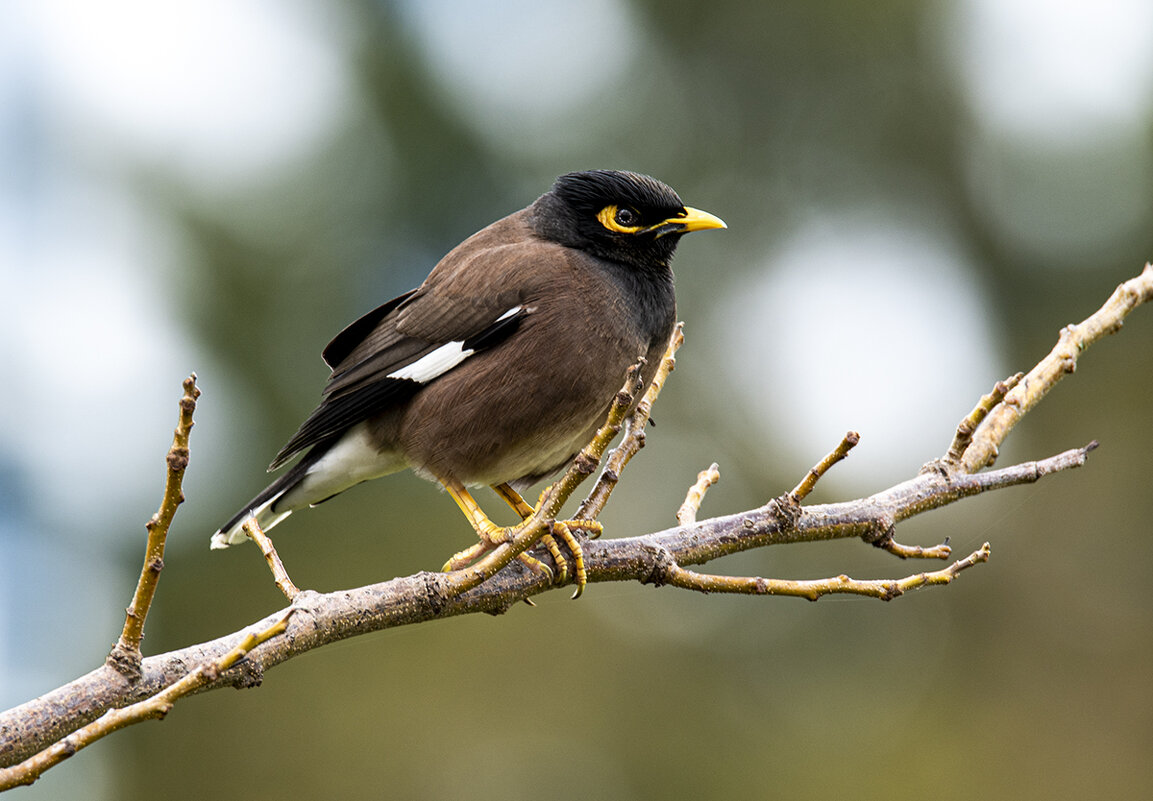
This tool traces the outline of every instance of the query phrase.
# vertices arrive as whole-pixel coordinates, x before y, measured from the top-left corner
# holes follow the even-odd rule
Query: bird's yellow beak
[[[646,233],[652,232],[657,238],[669,234],[681,234],[699,230],[718,229],[728,228],[722,219],[705,211],[685,206],[685,214],[669,218],[642,231]]]
[[[690,232],[699,230],[718,229],[727,229],[726,223],[718,217],[702,210],[686,207],[686,215],[682,217],[671,218],[666,222],[680,225],[683,232]]]

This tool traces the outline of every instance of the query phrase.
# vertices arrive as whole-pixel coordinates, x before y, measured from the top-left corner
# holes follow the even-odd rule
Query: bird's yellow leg
[[[492,489],[524,520],[528,519],[531,515],[535,513],[535,509],[526,502],[520,494],[507,483],[493,484]]]
[[[441,481],[444,487],[468,519],[474,529],[480,537],[491,544],[498,544],[508,540],[507,529],[499,526],[491,521],[465,487],[457,482]]]
[[[510,540],[516,527],[501,527],[491,521],[465,487],[457,481],[440,480],[442,484],[468,519],[481,540],[479,543],[457,553],[446,562],[441,570],[448,571],[457,570],[469,564],[501,544]],[[549,566],[529,555],[523,553],[518,555],[518,559],[528,567],[536,572],[544,573],[552,582],[553,572]],[[533,513],[530,507],[529,514]]]

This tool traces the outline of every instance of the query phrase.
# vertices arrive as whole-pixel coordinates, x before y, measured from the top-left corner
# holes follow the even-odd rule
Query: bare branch
[[[909,546],[896,542],[890,535],[873,543],[878,547],[902,559],[915,558],[928,558],[947,559],[953,553],[947,541],[934,546]]]
[[[1035,481],[1047,475],[1084,464],[1087,447],[1042,460],[970,476],[947,476],[931,471],[864,500],[799,508],[776,500],[759,509],[638,537],[586,542],[585,555],[589,582],[658,580],[666,569],[658,554],[667,554],[678,565],[700,564],[730,553],[783,543],[858,537],[874,542],[903,519],[986,491]],[[551,589],[549,579],[515,562],[486,581],[458,594],[451,582],[452,574],[424,572],[365,587],[323,594],[302,590],[290,608],[298,610],[283,637],[265,644],[238,665],[202,685],[201,689],[258,686],[265,670],[312,649],[359,634],[478,611],[498,615],[525,598]],[[228,636],[143,660],[141,680],[131,685],[106,667],[0,715],[0,765],[23,760],[118,705],[135,703],[156,694],[188,673],[187,665],[218,659],[235,647],[241,635]],[[942,581],[939,577],[921,582],[912,576],[899,585],[906,589]],[[285,614],[286,609],[248,628],[266,628]]]
[[[256,647],[285,631],[289,618],[294,610],[288,609],[277,621],[258,631],[251,632],[236,646],[216,660],[203,663],[164,690],[146,699],[120,709],[112,709],[93,722],[83,727],[18,765],[0,769],[0,791],[33,783],[47,770],[96,741],[118,730],[145,720],[163,718],[171,709],[175,701],[216,680],[220,674],[235,665]]]
[[[160,573],[162,569],[167,534],[178,507],[184,500],[182,483],[189,459],[189,440],[197,398],[201,395],[194,372],[184,381],[178,422],[167,458],[167,476],[164,494],[160,507],[145,526],[148,533],[144,562],[133,598],[126,610],[126,619],[120,638],[107,657],[107,664],[132,680],[139,677],[141,657],[140,645],[145,621],[157,588]]]
[[[720,480],[719,466],[714,462],[708,469],[699,473],[696,481],[686,494],[685,500],[675,515],[679,525],[684,526],[690,525],[696,522],[698,511],[707,491]]]
[[[1002,403],[1008,392],[1017,385],[1025,375],[1019,372],[1004,381],[998,381],[990,393],[983,396],[973,410],[959,423],[952,443],[943,461],[947,465],[955,467],[959,466],[963,455],[970,445],[974,434],[980,424],[996,406]]]
[[[194,691],[259,685],[265,670],[313,648],[368,632],[473,612],[503,613],[515,604],[556,586],[549,575],[529,569],[515,559],[550,532],[565,500],[594,469],[612,437],[624,426],[626,433],[576,517],[594,519],[603,508],[625,465],[642,446],[652,400],[673,365],[680,330],[652,388],[626,421],[637,388],[631,382],[618,396],[608,420],[566,475],[542,495],[536,509],[510,539],[475,563],[452,573],[424,572],[365,587],[326,594],[296,590],[291,606],[235,634],[138,661],[139,674],[131,677],[110,664],[25,704],[0,714],[0,765],[26,764],[1,776],[8,786],[27,782],[86,744],[124,725],[163,715],[175,700]],[[714,576],[686,569],[737,552],[780,544],[857,537],[901,557],[948,557],[947,543],[929,548],[901,545],[892,540],[895,527],[908,518],[987,491],[1034,482],[1053,473],[1082,466],[1096,442],[1038,461],[981,472],[1012,427],[1075,362],[1080,350],[1118,327],[1129,310],[1153,297],[1153,267],[1120,287],[1097,314],[1064,330],[1055,349],[1014,387],[1008,381],[983,399],[960,426],[947,455],[907,481],[860,500],[804,507],[800,504],[820,477],[856,443],[850,435],[793,489],[757,509],[695,523],[696,512],[713,476],[703,476],[687,496],[680,526],[642,536],[582,543],[588,582],[637,581],[709,592],[732,592],[817,598],[830,593],[854,593],[888,600],[915,588],[947,584],[964,570],[989,558],[988,545],[940,570],[893,579],[855,580],[843,575],[812,581]],[[156,587],[146,560],[139,605],[133,599],[140,627]],[[180,498],[179,485],[165,500],[152,530],[168,524]],[[170,450],[170,473],[187,462],[187,426],[182,449]],[[134,622],[121,639],[139,650],[139,633]],[[190,428],[194,382],[185,386]]]
[[[659,574],[662,568],[652,556],[653,551],[667,551],[679,565],[703,564],[737,552],[788,543],[809,542],[857,537],[874,544],[890,536],[894,526],[911,517],[989,491],[1035,482],[1048,475],[1083,465],[1096,443],[1068,451],[1046,459],[973,475],[947,476],[938,472],[928,472],[866,498],[852,501],[803,507],[795,506],[786,494],[758,509],[708,520],[689,527],[679,527],[638,537],[592,543],[586,550],[590,581],[649,580],[655,570]]]
[[[250,517],[242,524],[242,530],[260,549],[273,576],[275,584],[282,592],[289,602],[293,601],[300,591],[292,581],[287,572],[271,540],[263,530],[255,517]]]
[[[1074,371],[1081,353],[1104,336],[1119,331],[1125,318],[1134,308],[1153,299],[1153,264],[1147,264],[1140,275],[1121,284],[1099,310],[1079,324],[1066,326],[1060,333],[1058,341],[1050,353],[1007,393],[1003,401],[992,410],[978,428],[971,445],[964,451],[961,467],[965,472],[972,473],[995,462],[999,447],[1011,430],[1024,415],[1035,406],[1060,379]]]
[[[684,342],[683,323],[678,323],[659,367],[644,397],[626,422],[623,440],[610,454],[594,488],[580,505],[575,516],[584,519],[595,519],[603,510],[625,467],[645,444],[645,429],[650,419],[652,407],[670,373],[675,369],[675,354]]]
[[[794,503],[799,503],[807,497],[815,487],[820,478],[833,466],[845,458],[848,454],[860,441],[860,435],[854,431],[850,431],[845,436],[840,444],[814,467],[810,470],[806,476],[789,494]]]
[[[706,593],[725,593],[793,596],[815,601],[827,594],[856,594],[889,601],[908,591],[926,586],[949,584],[962,570],[989,559],[990,547],[987,542],[979,550],[941,570],[916,574],[900,579],[855,580],[846,575],[814,580],[790,580],[755,577],[735,577],[700,573],[680,567],[666,550],[657,550],[653,556],[658,568],[651,577],[651,583],[658,585],[664,584]]]

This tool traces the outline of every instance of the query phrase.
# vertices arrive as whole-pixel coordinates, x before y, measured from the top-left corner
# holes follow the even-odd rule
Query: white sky
[[[984,124],[1014,138],[1055,143],[1097,138],[1107,129],[1145,127],[1153,90],[1153,4],[1147,0],[968,0],[954,4],[941,29],[970,102]]]

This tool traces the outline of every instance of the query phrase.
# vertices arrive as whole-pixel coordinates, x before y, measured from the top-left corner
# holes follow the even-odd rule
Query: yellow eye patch
[[[597,215],[598,221],[608,230],[619,233],[633,234],[638,232],[643,228],[640,224],[640,215],[631,209],[618,207],[617,205],[607,205]]]

